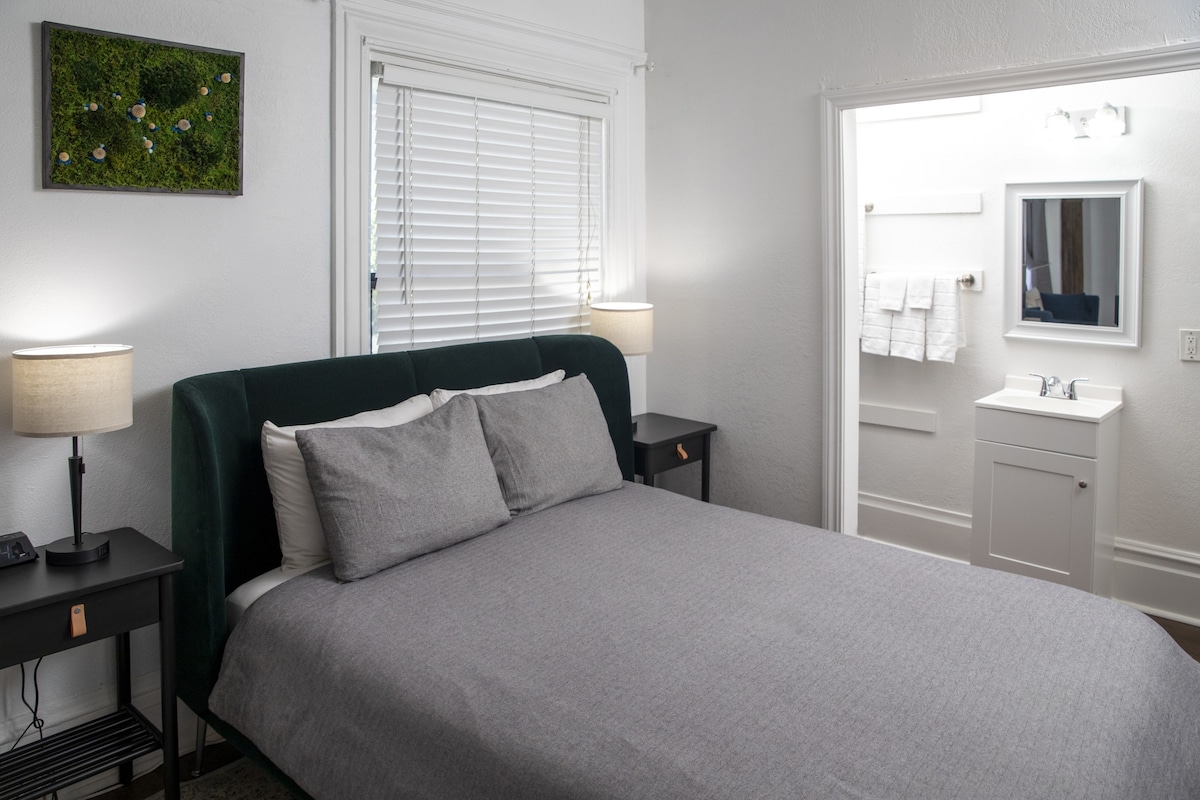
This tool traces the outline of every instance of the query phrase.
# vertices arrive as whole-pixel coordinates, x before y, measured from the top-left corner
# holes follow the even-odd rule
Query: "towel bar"
[[[982,282],[983,274],[981,270],[976,271],[966,272],[957,276],[956,281],[961,289],[977,292],[982,291]],[[877,270],[870,270],[868,274],[877,272]]]

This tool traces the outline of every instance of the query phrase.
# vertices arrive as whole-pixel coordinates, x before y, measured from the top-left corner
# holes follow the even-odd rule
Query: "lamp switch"
[[[1196,329],[1180,329],[1179,354],[1180,361],[1196,361],[1200,360],[1200,330]]]
[[[71,607],[70,622],[70,629],[72,638],[75,638],[86,635],[87,631],[85,611],[84,604],[77,604]]]

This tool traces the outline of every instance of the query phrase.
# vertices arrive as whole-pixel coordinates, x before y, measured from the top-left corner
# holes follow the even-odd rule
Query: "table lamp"
[[[610,340],[626,356],[644,355],[653,351],[653,305],[648,303],[624,302],[604,302],[591,304],[591,334]]]
[[[78,565],[100,560],[109,556],[108,536],[82,532],[82,479],[84,465],[79,446],[79,436],[122,429],[132,425],[132,346],[113,344],[60,345],[19,350],[13,353],[13,429],[17,435],[32,437],[71,437],[73,454],[68,460],[74,536],[52,542],[44,547],[47,563],[53,565]]]
[[[615,345],[624,356],[646,355],[653,350],[653,305],[648,303],[628,302],[604,302],[591,304],[591,334],[606,339]],[[637,429],[637,421],[633,420],[632,426],[635,433]]]

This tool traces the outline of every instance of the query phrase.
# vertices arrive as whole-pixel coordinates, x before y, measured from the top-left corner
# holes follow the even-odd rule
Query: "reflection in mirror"
[[[1121,199],[1116,197],[1054,198],[1024,198],[1023,203],[1023,240],[1024,294],[1022,319],[1026,321],[1096,325],[1117,328],[1120,312],[1120,223]]]
[[[1141,236],[1141,180],[1008,185],[1007,209],[1006,336],[1012,338],[1043,339],[1138,346]]]

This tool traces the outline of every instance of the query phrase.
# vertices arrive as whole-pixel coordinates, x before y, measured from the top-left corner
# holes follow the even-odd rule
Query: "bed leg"
[[[203,718],[198,716],[197,719],[195,735],[194,768],[191,774],[192,779],[198,777],[202,774],[202,762],[207,731],[207,723]]]

